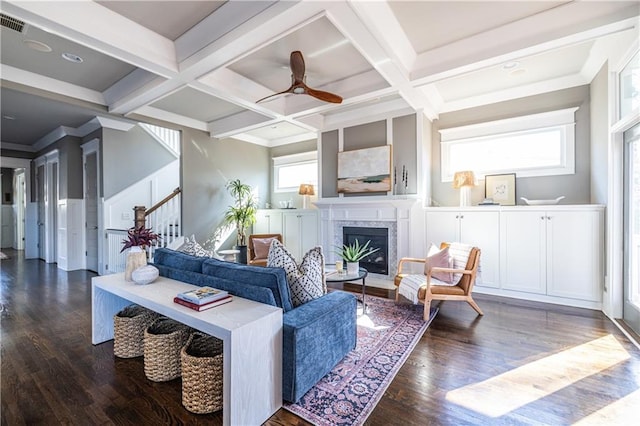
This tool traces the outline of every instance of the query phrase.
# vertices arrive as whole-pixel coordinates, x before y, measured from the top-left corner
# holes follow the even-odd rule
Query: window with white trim
[[[515,173],[520,177],[575,174],[575,112],[578,108],[567,109],[460,127],[440,130],[441,138],[441,182],[451,182],[456,171],[473,170],[478,178],[483,178],[486,174]]]
[[[300,183],[311,184],[317,187],[318,175],[317,151],[303,153],[277,157],[273,157],[274,165],[273,169],[274,175],[274,192],[289,192],[298,191]]]

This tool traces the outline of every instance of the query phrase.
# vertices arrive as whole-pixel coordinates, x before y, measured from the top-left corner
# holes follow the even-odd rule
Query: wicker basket
[[[138,305],[131,305],[126,307],[114,316],[114,355],[121,358],[130,358],[142,356],[144,353],[144,330],[157,319],[159,315],[152,311]]]
[[[160,317],[144,331],[144,371],[147,378],[153,381],[159,382],[168,381],[176,378],[181,375],[181,368],[180,351],[187,341],[192,331],[192,329],[174,320],[164,317]]]
[[[182,367],[182,404],[189,412],[200,414],[210,413],[222,409],[223,403],[223,345],[222,341],[206,334],[195,331],[181,351]]]

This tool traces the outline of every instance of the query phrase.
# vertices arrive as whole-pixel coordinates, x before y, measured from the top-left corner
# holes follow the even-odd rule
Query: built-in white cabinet
[[[604,207],[597,205],[559,205],[555,206],[474,207],[456,208],[427,208],[425,212],[427,244],[438,244],[443,241],[458,241],[471,244],[481,249],[481,279],[476,282],[475,292],[599,309],[601,308],[604,264]]]
[[[433,244],[437,246],[444,241],[457,241],[479,247],[481,251],[481,261],[479,278],[476,283],[477,286],[490,287],[495,288],[499,287],[499,211],[491,208],[450,209],[446,208],[435,208],[426,210],[427,245]]]
[[[503,289],[535,293],[558,297],[600,302],[602,297],[602,268],[603,260],[602,211],[598,209],[575,209],[565,210],[555,209],[530,211],[506,210],[501,212],[501,281]]]
[[[314,209],[272,209],[268,210],[258,210],[257,219],[252,232],[257,234],[270,233],[280,233],[283,237],[283,242],[286,247],[298,261],[301,261],[304,254],[309,250],[317,246],[319,239],[319,234],[318,211]]]

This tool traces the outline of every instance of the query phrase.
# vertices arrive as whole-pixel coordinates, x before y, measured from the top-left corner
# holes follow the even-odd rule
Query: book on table
[[[232,301],[232,295],[229,295],[217,300],[203,304],[195,304],[187,301],[178,297],[174,297],[174,303],[176,303],[189,308],[200,312],[209,309],[219,306]]]
[[[227,291],[214,288],[206,286],[185,292],[180,293],[176,296],[181,299],[195,304],[200,305],[215,301],[223,298],[229,295]]]

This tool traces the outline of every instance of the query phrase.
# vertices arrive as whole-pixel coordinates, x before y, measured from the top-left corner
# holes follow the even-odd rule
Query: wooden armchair
[[[267,259],[270,243],[272,239],[276,239],[282,243],[282,234],[250,234],[248,241],[248,264],[256,266],[267,266]]]
[[[434,267],[430,269],[426,275],[426,284],[421,286],[418,292],[418,298],[419,302],[424,304],[424,320],[429,319],[431,300],[446,300],[465,301],[480,315],[484,314],[472,297],[472,291],[474,286],[479,265],[481,250],[476,247],[472,247],[469,253],[464,269],[456,268],[456,263],[460,264],[460,260],[454,263],[454,268],[448,268]],[[461,274],[460,279],[453,285],[441,285],[437,284],[439,281],[431,277],[432,273],[437,271],[442,272],[450,272],[454,274]],[[409,263],[420,263],[425,264],[427,260],[416,258],[403,258],[399,261],[397,274],[394,279],[394,284],[398,287],[403,278],[408,275],[402,268]],[[396,301],[398,301],[399,295],[398,289],[396,292]],[[450,247],[455,248],[457,243],[451,243]],[[444,248],[447,243],[443,243],[440,247]]]

